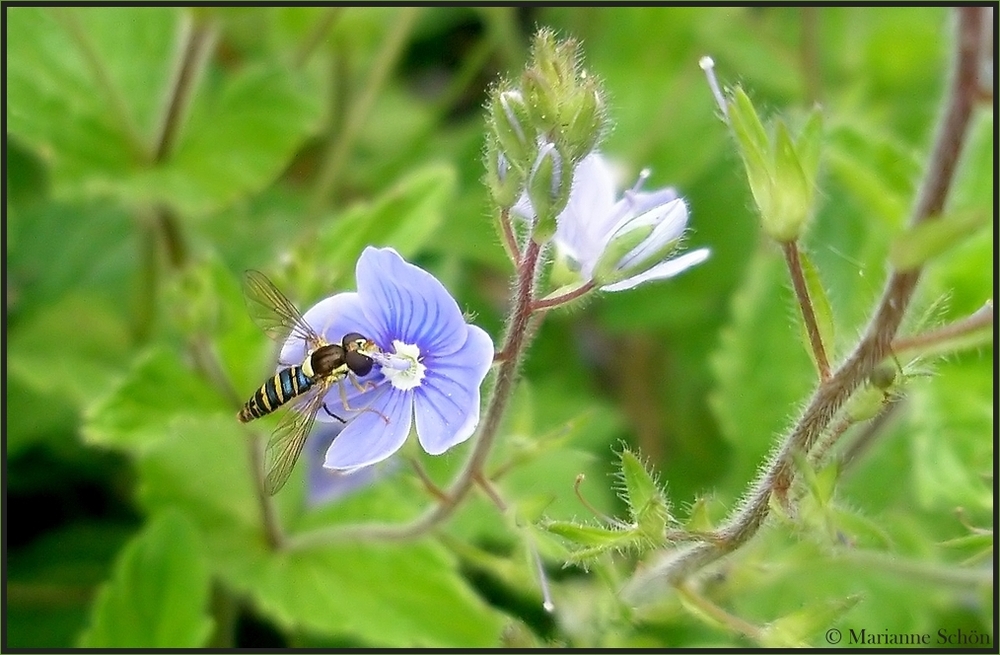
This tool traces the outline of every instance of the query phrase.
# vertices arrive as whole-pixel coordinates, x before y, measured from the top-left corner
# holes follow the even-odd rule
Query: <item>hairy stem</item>
[[[944,326],[924,333],[895,339],[892,344],[892,351],[896,356],[912,354],[925,355],[934,352],[950,352],[966,345],[969,338],[975,340],[978,334],[983,333],[984,338],[991,338],[994,319],[994,311],[991,299],[985,303],[983,307],[967,317]]]
[[[830,368],[810,295],[803,271],[797,241],[782,243],[783,250],[794,290],[807,332],[821,382],[828,380],[830,376]]]
[[[643,597],[665,584],[677,584],[700,569],[739,548],[754,536],[766,518],[775,483],[792,475],[792,456],[797,452],[808,452],[854,391],[863,384],[875,366],[890,354],[892,344],[920,276],[921,268],[904,272],[894,271],[889,278],[880,301],[862,339],[852,353],[826,383],[821,383],[793,428],[782,440],[739,506],[715,534],[716,540],[683,547],[666,553],[630,581],[624,593],[634,598]],[[977,65],[980,60],[982,13],[978,8],[958,8],[956,47],[950,87],[944,101],[945,105],[921,189],[909,223],[916,225],[940,215],[953,180],[970,122],[976,93]]]

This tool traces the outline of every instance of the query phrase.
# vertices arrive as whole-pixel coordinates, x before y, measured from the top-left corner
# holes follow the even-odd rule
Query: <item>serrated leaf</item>
[[[908,229],[894,240],[890,252],[890,262],[898,271],[908,271],[923,265],[933,258],[946,251],[976,231],[988,225],[988,218],[986,212],[975,210],[967,210],[944,215],[921,223]]]
[[[494,643],[502,627],[503,616],[485,604],[459,574],[457,564],[443,547],[431,541],[386,542],[380,541],[348,541],[296,551],[275,551],[267,547],[247,454],[247,434],[232,416],[181,416],[165,425],[163,429],[184,435],[181,439],[162,439],[138,462],[142,483],[139,496],[145,508],[154,513],[173,506],[184,510],[196,523],[204,541],[213,573],[220,576],[226,585],[250,597],[258,610],[282,629],[292,632],[302,629],[385,647],[487,646]],[[328,529],[335,522],[395,522],[412,518],[422,507],[409,486],[383,478],[369,490],[351,495],[335,505],[308,511],[303,507],[306,461],[300,460],[287,486],[274,500],[284,529],[293,535],[309,526]]]
[[[59,194],[81,195],[116,184],[151,148],[151,133],[162,102],[161,94],[170,72],[175,33],[183,10],[176,8],[139,7],[37,8],[21,7],[9,12],[7,53],[9,57],[7,96],[8,129],[42,153],[51,166],[54,191]],[[98,82],[95,61],[105,77],[104,84]],[[83,51],[89,50],[90,61]]]
[[[177,353],[160,347],[140,355],[124,380],[88,409],[83,432],[85,440],[90,443],[121,448],[140,454],[170,434],[163,427],[178,416],[223,413],[229,410],[218,392],[203,382],[194,371],[183,366]]]
[[[125,547],[116,565],[111,581],[100,590],[95,600],[90,626],[81,636],[79,646],[87,648],[191,648],[204,646],[212,628],[212,622],[206,611],[209,594],[209,574],[197,533],[182,513],[168,510],[152,520],[145,530]]]
[[[835,327],[832,308],[825,287],[819,275],[819,271],[805,252],[799,251],[799,258],[821,341],[829,363],[834,357],[833,348],[835,344]],[[800,310],[799,314],[803,344],[818,369],[814,351]]]
[[[712,356],[711,363],[717,386],[709,398],[710,405],[718,420],[722,433],[733,449],[729,479],[733,489],[743,489],[770,448],[775,435],[788,426],[795,406],[814,383],[815,377],[808,355],[796,344],[797,327],[789,321],[790,293],[783,261],[761,250],[756,252],[748,265],[742,284],[733,299],[732,318],[721,334],[721,345]]]
[[[303,76],[278,63],[251,66],[224,80],[220,88],[203,90],[205,96],[192,107],[190,123],[186,128],[174,154],[164,163],[148,170],[139,171],[124,184],[123,193],[129,201],[147,203],[167,202],[185,215],[200,215],[221,209],[240,198],[260,190],[272,183],[287,165],[290,158],[315,126],[319,116],[318,99],[310,92]]]

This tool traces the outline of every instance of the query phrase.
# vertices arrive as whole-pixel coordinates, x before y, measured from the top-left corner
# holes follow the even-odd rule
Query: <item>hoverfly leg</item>
[[[356,410],[350,407],[345,388],[343,384],[343,379],[338,386],[344,408],[350,411],[370,411],[377,414],[388,424],[390,419],[377,410],[370,407],[360,408]],[[367,383],[359,384],[355,375],[351,372],[348,376],[356,388],[363,393],[375,387],[377,385]]]
[[[342,423],[346,424],[346,420],[331,411],[328,407],[325,402],[322,405],[325,412],[330,416],[336,419]],[[345,406],[346,408],[346,403]]]

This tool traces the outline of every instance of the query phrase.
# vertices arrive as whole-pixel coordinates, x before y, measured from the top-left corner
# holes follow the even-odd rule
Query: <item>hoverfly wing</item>
[[[267,444],[265,453],[266,469],[265,487],[269,495],[275,495],[286,483],[301,453],[306,440],[311,430],[317,413],[323,404],[323,400],[328,385],[319,384],[310,391],[308,397],[287,410],[274,431]]]
[[[323,341],[308,324],[300,312],[264,274],[255,270],[247,270],[244,275],[244,296],[248,312],[259,327],[271,338],[282,344],[288,336],[293,333],[312,347],[317,347]]]

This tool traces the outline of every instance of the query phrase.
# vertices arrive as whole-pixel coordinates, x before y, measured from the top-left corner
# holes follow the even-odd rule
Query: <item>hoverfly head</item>
[[[347,366],[356,376],[363,377],[371,371],[374,361],[365,353],[370,352],[375,348],[375,344],[369,339],[358,333],[350,333],[345,335],[342,341]]]

